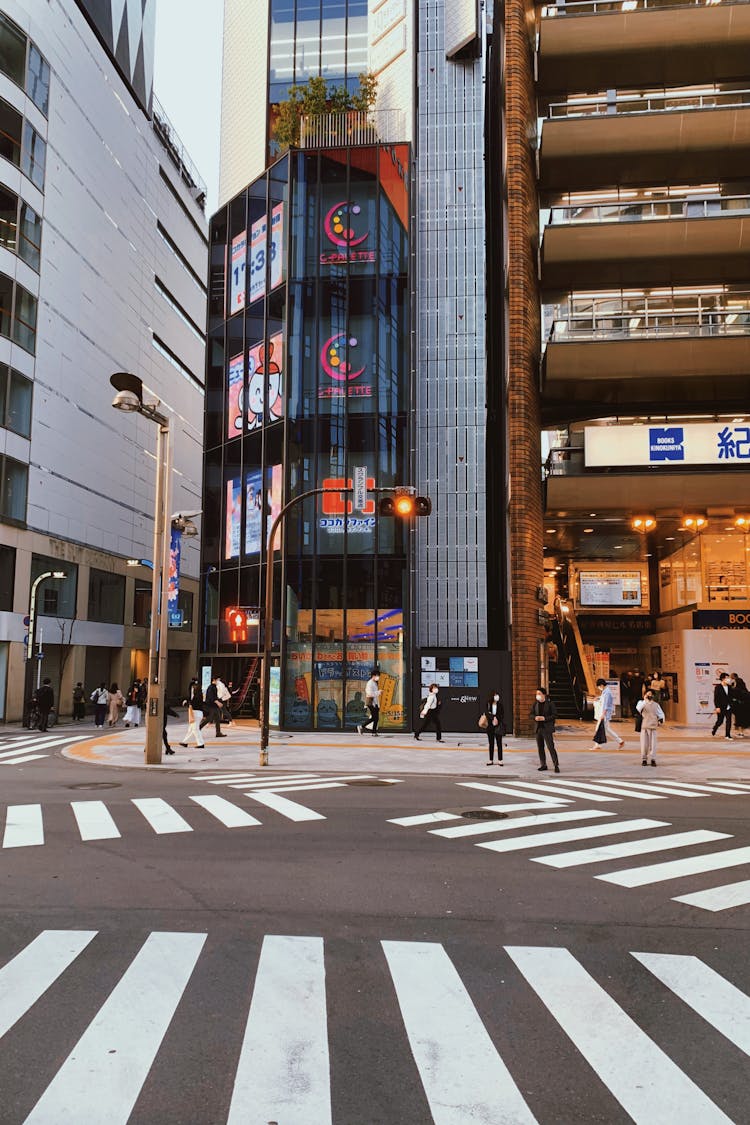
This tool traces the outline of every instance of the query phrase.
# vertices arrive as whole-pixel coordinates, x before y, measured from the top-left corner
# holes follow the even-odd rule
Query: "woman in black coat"
[[[487,718],[486,734],[488,738],[489,758],[487,765],[493,765],[493,753],[496,746],[497,749],[497,765],[503,765],[503,749],[502,745],[503,725],[503,705],[498,691],[492,691],[488,697],[484,713]]]

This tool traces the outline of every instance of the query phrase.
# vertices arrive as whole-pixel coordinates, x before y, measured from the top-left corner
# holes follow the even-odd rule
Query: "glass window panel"
[[[17,251],[17,224],[18,198],[15,194],[4,187],[0,185],[0,246],[14,253]]]
[[[137,578],[135,582],[133,625],[140,627],[148,627],[150,623],[150,613],[151,607],[152,587],[151,583],[144,579]]]
[[[21,160],[21,141],[23,120],[20,114],[4,100],[0,99],[0,156],[8,160],[19,168]]]
[[[320,72],[329,83],[345,77],[346,71],[346,21],[345,12],[338,18],[327,18],[327,13],[324,18],[322,26]],[[339,5],[343,10],[345,5]]]
[[[5,74],[14,82],[23,89],[26,60],[26,36],[21,30],[7,15],[0,13],[0,71]]]
[[[187,631],[192,630],[193,624],[194,600],[194,596],[192,592],[181,589],[178,593],[178,603],[177,608],[182,614],[182,623],[181,628]]]
[[[20,285],[16,285],[13,330],[13,340],[32,354],[35,349],[35,345],[37,314],[37,301],[35,297]]]
[[[32,399],[33,383],[15,370],[10,369],[7,402],[5,414],[5,426],[24,437],[29,438],[31,427]]]
[[[48,112],[50,77],[50,70],[49,65],[33,43],[29,43],[29,51],[27,81],[27,92],[36,105],[46,117]]]
[[[321,37],[320,32],[320,0],[297,0],[296,25],[295,82],[304,82],[310,76],[319,74]]]
[[[0,274],[0,334],[8,338],[11,338],[12,313],[13,291],[13,284],[12,279],[3,274]]]
[[[15,571],[15,559],[16,555],[15,548],[2,545],[0,549],[0,612],[13,612],[13,602]]]
[[[44,187],[46,156],[46,143],[27,120],[24,124],[21,169],[26,176],[43,192]]]
[[[30,267],[38,272],[40,267],[40,255],[42,220],[40,216],[26,203],[21,203],[18,244],[19,255],[25,260]]]
[[[91,568],[89,577],[88,616],[89,621],[118,624],[122,624],[124,620],[125,580],[124,576]]]
[[[37,587],[37,594],[41,592],[40,603],[50,615],[72,620],[76,615],[76,605],[78,568],[76,564],[56,558],[32,554],[30,585],[43,573],[62,570],[66,575],[66,579],[47,579]],[[54,644],[54,638],[50,636],[45,639]]]

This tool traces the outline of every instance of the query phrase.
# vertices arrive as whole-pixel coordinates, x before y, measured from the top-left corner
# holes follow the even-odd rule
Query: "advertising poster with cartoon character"
[[[243,376],[244,356],[241,354],[230,359],[228,367],[227,386],[228,401],[227,406],[227,435],[229,439],[239,436],[242,431]]]
[[[283,390],[283,334],[279,332],[269,337],[267,345],[262,341],[255,344],[248,351],[247,426],[249,432],[261,427],[264,423],[264,388],[267,384],[268,408],[268,423],[281,420],[284,415]]]
[[[229,559],[238,556],[240,551],[241,515],[242,499],[241,482],[240,478],[232,478],[226,482],[225,546],[225,557]]]
[[[263,500],[262,485],[262,469],[247,470],[245,479],[246,487],[245,555],[259,554],[261,549],[262,525],[262,504]]]

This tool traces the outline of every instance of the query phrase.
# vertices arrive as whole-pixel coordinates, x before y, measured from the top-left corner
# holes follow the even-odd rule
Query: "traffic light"
[[[225,619],[228,624],[230,644],[245,644],[248,640],[248,628],[259,625],[259,610],[243,607],[229,607],[225,612]]]
[[[432,503],[429,497],[415,495],[408,489],[396,489],[393,495],[383,497],[379,500],[378,509],[380,516],[394,516],[405,520],[422,516],[430,516],[432,509]]]

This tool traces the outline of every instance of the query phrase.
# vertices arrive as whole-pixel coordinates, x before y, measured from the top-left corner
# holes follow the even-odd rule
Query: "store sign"
[[[354,486],[351,478],[327,478],[322,481],[322,487],[328,491],[321,496],[321,507],[323,515],[319,522],[321,530],[334,534],[343,534],[345,529],[349,535],[356,534],[367,534],[373,532],[375,527],[375,499],[366,499],[359,510],[360,515],[354,516],[355,505],[353,500],[337,489],[352,489]],[[370,490],[375,488],[375,480],[371,477],[365,477],[365,489]]]
[[[363,245],[370,236],[362,206],[355,200],[343,200],[334,204],[327,213],[323,223],[324,233],[332,249],[324,250],[319,257],[322,265],[341,264],[351,262],[374,262],[376,258],[375,250],[366,249]]]
[[[750,629],[750,609],[742,609],[740,610],[702,610],[693,612],[693,629],[703,630],[708,629],[723,630]]]
[[[694,423],[676,426],[588,426],[584,432],[585,467],[625,467],[648,466],[668,468],[675,465],[704,465],[735,466],[750,465],[750,425],[734,423],[717,422],[713,423]]]
[[[366,371],[366,364],[358,366],[356,357],[359,341],[357,337],[348,335],[344,332],[338,332],[325,341],[320,353],[320,362],[323,373],[331,383],[322,382],[317,395],[322,399],[347,398],[372,398],[372,386],[367,384],[351,385]]]
[[[610,615],[602,616],[585,613],[580,613],[577,617],[580,632],[584,637],[604,633],[608,635],[613,633],[630,634],[649,634],[655,631],[654,619],[647,615],[628,615],[620,616]]]

